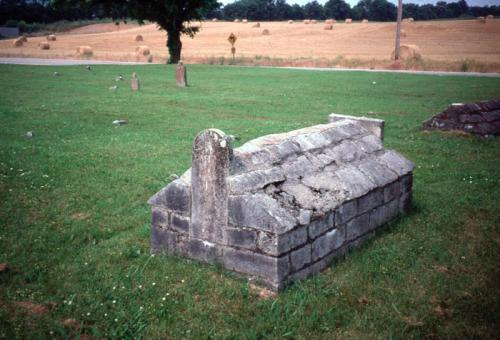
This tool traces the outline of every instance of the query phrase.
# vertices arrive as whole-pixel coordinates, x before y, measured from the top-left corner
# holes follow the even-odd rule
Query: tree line
[[[281,20],[321,19],[333,18],[341,20],[348,18],[356,20],[366,19],[374,21],[394,21],[396,17],[396,6],[386,0],[361,0],[352,7],[343,0],[329,0],[323,5],[316,1],[312,1],[302,6],[296,4],[290,5],[284,0],[239,0],[224,6],[218,2],[211,10],[201,9],[200,16],[207,19],[216,18],[223,20],[245,19],[262,21]],[[17,21],[45,23],[49,23],[61,20],[85,20],[110,17],[117,18],[127,17],[127,13],[118,6],[106,6],[106,1],[79,1],[75,2],[42,0],[0,0],[0,24],[4,25],[9,22],[12,26]],[[465,0],[454,2],[439,1],[435,4],[422,4],[404,3],[403,12],[405,17],[412,17],[417,20],[448,19],[452,18],[486,16],[490,14],[496,16],[500,15],[500,5],[486,6],[469,6]],[[148,1],[142,1],[143,6],[147,6]]]

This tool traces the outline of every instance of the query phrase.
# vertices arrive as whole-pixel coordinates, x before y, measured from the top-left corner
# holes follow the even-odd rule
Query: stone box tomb
[[[152,207],[151,247],[154,252],[173,254],[207,262],[220,263],[227,268],[254,279],[274,290],[281,290],[289,283],[311,275],[327,267],[333,258],[341,255],[373,234],[374,230],[397,216],[408,208],[411,200],[413,164],[395,151],[385,150],[382,143],[384,122],[380,120],[331,114],[329,118],[330,123],[313,126],[285,133],[264,136],[248,142],[236,149],[232,148],[230,139],[222,131],[214,129],[204,130],[197,135],[193,144],[192,167],[153,196],[148,202]]]

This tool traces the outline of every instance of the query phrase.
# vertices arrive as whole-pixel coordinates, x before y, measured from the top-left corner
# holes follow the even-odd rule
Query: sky
[[[500,5],[500,0],[466,0],[469,6],[474,6],[495,5]],[[420,4],[431,3],[435,3],[440,0],[403,0],[403,3],[411,3]],[[303,5],[314,0],[287,0],[287,3],[292,4],[298,4]],[[360,0],[344,0],[353,6]],[[217,0],[225,4],[231,3],[235,0]],[[317,0],[319,3],[323,4],[328,0]],[[395,4],[396,4],[398,0],[387,0]],[[449,2],[457,2],[452,0],[443,0]]]

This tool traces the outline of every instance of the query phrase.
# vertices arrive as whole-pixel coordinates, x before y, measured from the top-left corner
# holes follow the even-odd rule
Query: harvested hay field
[[[227,38],[232,31],[238,38],[236,45],[237,54],[235,63],[256,65],[341,67],[364,67],[385,68],[391,63],[390,58],[394,45],[395,23],[365,23],[355,22],[349,25],[342,23],[334,24],[333,30],[324,30],[322,25],[290,25],[286,22],[261,22],[261,31],[252,29],[252,25],[245,25],[240,22],[212,22],[192,23],[201,26],[201,32],[193,38],[183,37],[183,60],[189,63],[214,63],[221,64],[233,62]],[[495,19],[481,25],[475,20],[464,20],[409,22],[402,23],[407,37],[402,38],[402,44],[419,45],[423,59],[417,63],[405,64],[404,68],[423,69],[460,70],[465,60],[474,67],[476,71],[500,71],[500,20]],[[112,24],[98,24],[79,28],[64,34],[60,34],[51,46],[50,52],[41,53],[37,45],[43,38],[31,37],[22,49],[13,47],[11,40],[0,41],[0,56],[62,58],[76,58],[75,49],[81,45],[91,45],[94,50],[93,59],[125,61],[134,61],[139,60],[135,50],[139,43],[134,43],[132,38],[139,34],[143,36],[155,58],[155,62],[164,63],[168,56],[165,44],[166,34],[158,29],[154,24],[139,26],[132,24],[116,26]],[[268,36],[262,35],[263,29],[268,29],[273,34]]]

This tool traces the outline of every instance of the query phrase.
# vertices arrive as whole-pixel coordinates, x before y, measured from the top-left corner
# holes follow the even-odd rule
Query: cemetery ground
[[[74,337],[145,338],[267,337],[288,338],[425,338],[498,338],[499,291],[500,145],[498,138],[482,139],[463,134],[420,131],[420,123],[453,102],[470,102],[499,97],[500,78],[461,77],[352,72],[330,72],[209,66],[188,66],[189,87],[181,89],[175,87],[174,66],[93,66],[90,72],[84,66],[44,67],[1,65],[0,108],[0,261],[10,268],[0,272],[0,338]],[[192,140],[201,129],[215,127],[238,137],[236,146],[262,135],[287,131],[325,122],[330,112],[376,117],[386,120],[385,148],[397,150],[415,163],[413,211],[386,226],[372,240],[312,278],[293,284],[277,296],[263,298],[251,284],[222,268],[175,257],[150,256],[150,209],[146,202],[149,197],[190,166]],[[131,92],[129,83],[132,72],[137,72],[142,84],[140,92]],[[123,118],[129,123],[118,127],[111,122]],[[118,74],[123,74],[126,80],[114,82]],[[28,130],[34,132],[31,138],[24,136]]]

